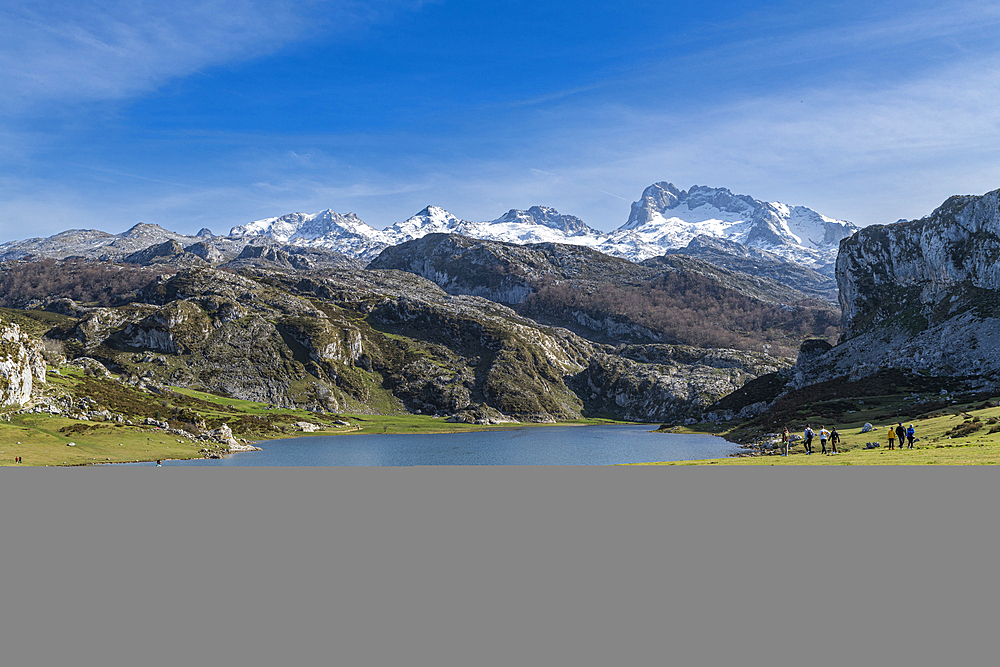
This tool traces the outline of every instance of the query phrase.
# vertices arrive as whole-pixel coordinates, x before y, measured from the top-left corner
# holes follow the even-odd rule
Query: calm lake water
[[[465,465],[603,465],[619,463],[687,460],[724,457],[739,450],[737,446],[716,436],[651,433],[656,425],[596,425],[592,426],[547,426],[450,434],[311,436],[261,442],[262,452],[237,453],[223,459],[199,459],[187,461],[164,461],[163,466],[420,466]],[[131,465],[156,465],[152,462]]]

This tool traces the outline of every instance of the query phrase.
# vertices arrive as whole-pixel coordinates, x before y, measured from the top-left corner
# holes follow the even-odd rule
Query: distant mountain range
[[[429,206],[409,219],[380,231],[370,227],[353,214],[342,215],[329,210],[310,215],[295,213],[231,228],[230,236],[265,236],[281,243],[323,247],[370,260],[385,248],[433,233],[453,233],[477,239],[523,244],[552,242],[586,246],[612,256],[637,262],[685,247],[697,236],[715,237],[766,251],[783,259],[831,274],[840,240],[852,235],[858,228],[849,222],[832,219],[808,208],[760,201],[745,195],[735,195],[727,189],[695,186],[686,192],[665,181],[647,187],[639,201],[633,202],[628,222],[609,234],[594,229],[575,216],[565,215],[551,208],[535,206],[525,210],[512,209],[496,220],[485,222],[465,221],[438,207]]]
[[[761,201],[723,189],[695,186],[686,192],[665,181],[647,187],[638,201],[633,202],[627,223],[609,234],[588,226],[582,219],[537,205],[525,210],[512,209],[492,222],[465,221],[438,207],[430,205],[409,219],[377,231],[353,213],[340,214],[328,209],[314,214],[292,213],[233,227],[227,236],[216,236],[204,228],[195,236],[185,236],[154,225],[140,223],[124,233],[115,235],[93,230],[72,230],[47,238],[37,238],[0,244],[0,260],[37,256],[61,258],[74,255],[117,261],[153,244],[172,240],[184,246],[200,243],[215,249],[224,260],[236,259],[248,244],[307,248],[330,251],[367,263],[387,248],[434,233],[458,234],[477,239],[520,244],[560,243],[590,247],[605,254],[636,262],[685,248],[697,237],[710,237],[766,252],[768,261],[792,262],[832,276],[840,240],[852,235],[858,228],[849,222],[832,219],[808,208]],[[753,251],[737,251],[747,260],[754,261]]]

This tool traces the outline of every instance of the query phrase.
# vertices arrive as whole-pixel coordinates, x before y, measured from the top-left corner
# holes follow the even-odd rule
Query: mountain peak
[[[138,236],[153,234],[159,235],[168,234],[175,234],[156,224],[139,222],[120,235],[124,238],[134,238]]]
[[[265,237],[280,245],[289,244],[311,247],[323,247],[356,257],[372,257],[388,245],[383,234],[365,223],[355,213],[339,214],[331,209],[326,209],[314,214],[294,213],[254,221],[245,225],[235,226],[230,231],[229,236],[254,237]]]
[[[735,194],[729,189],[695,185],[685,192],[665,180],[646,187],[641,198],[632,204],[629,219],[601,248],[609,254],[640,259],[687,246],[690,241],[700,235],[720,238],[774,253],[787,260],[811,266],[819,270],[832,271],[840,239],[851,235],[857,228],[849,222],[832,219],[807,208],[760,201],[746,195]]]
[[[526,210],[512,209],[496,220],[488,224],[504,224],[517,223],[530,226],[540,226],[559,231],[571,236],[590,234],[600,236],[600,232],[588,226],[579,217],[561,214],[554,208],[535,205]]]

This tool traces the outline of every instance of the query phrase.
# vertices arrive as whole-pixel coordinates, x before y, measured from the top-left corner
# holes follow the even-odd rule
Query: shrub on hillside
[[[758,301],[720,285],[702,275],[687,273],[668,273],[653,279],[629,285],[592,284],[573,281],[546,284],[526,299],[522,307],[526,315],[582,312],[599,322],[609,317],[628,322],[661,334],[665,341],[703,347],[717,347],[750,350],[766,349],[774,355],[795,357],[800,341],[811,336],[836,337],[840,314],[829,307],[814,303],[804,303],[786,306]]]
[[[48,298],[68,298],[81,303],[111,306],[126,302],[123,298],[148,284],[165,271],[171,271],[168,267],[145,267],[70,259],[59,261],[49,258],[39,261],[17,261],[0,263],[0,306],[12,308],[24,308],[33,301]]]

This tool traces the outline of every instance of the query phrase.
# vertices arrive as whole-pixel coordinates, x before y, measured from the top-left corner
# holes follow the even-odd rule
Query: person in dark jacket
[[[834,426],[830,434],[830,442],[832,449],[832,453],[839,453],[837,447],[840,441],[840,435]]]
[[[900,449],[903,449],[903,444],[905,440],[905,430],[900,421],[895,429]]]

